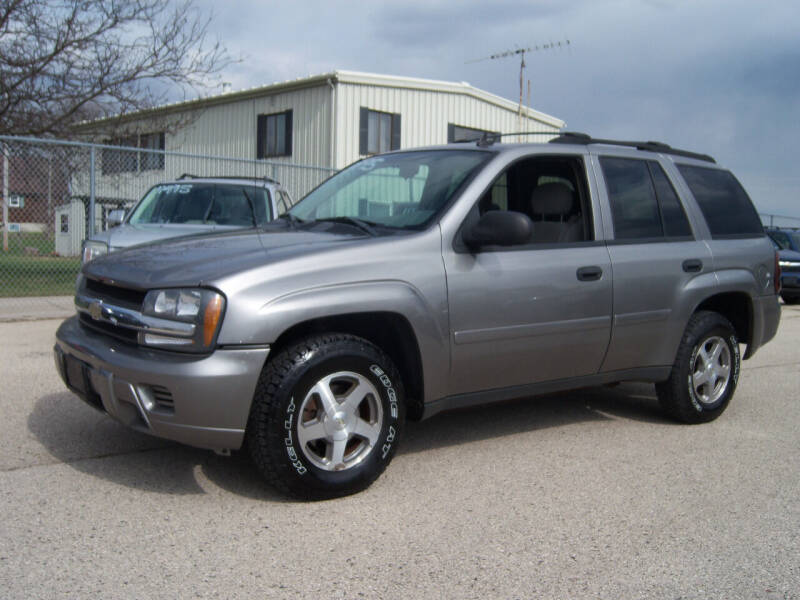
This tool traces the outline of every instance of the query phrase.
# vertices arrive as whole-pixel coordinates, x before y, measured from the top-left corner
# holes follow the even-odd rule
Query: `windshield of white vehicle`
[[[291,215],[305,221],[336,219],[357,219],[372,225],[413,229],[423,227],[442,209],[465,180],[494,154],[488,152],[461,150],[430,150],[381,155],[368,158],[354,164],[332,177],[310,193],[289,211]]]
[[[250,185],[202,183],[175,183],[158,185],[149,190],[135,208],[128,221],[131,224],[172,224],[217,225],[250,227],[262,224],[272,217],[269,205],[269,194],[265,188]]]

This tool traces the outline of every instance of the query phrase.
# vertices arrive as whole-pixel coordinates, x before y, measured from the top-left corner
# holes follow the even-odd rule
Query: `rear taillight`
[[[778,251],[775,251],[774,270],[774,287],[776,295],[780,293],[781,289],[781,268],[779,262],[779,255]]]

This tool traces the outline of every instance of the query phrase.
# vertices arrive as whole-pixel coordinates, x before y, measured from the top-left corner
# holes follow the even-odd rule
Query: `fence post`
[[[2,210],[3,222],[3,250],[7,253],[9,249],[8,244],[8,205],[9,183],[8,145],[3,141],[0,151],[2,151],[3,157],[3,187],[2,191],[3,195],[3,206]]]
[[[87,230],[87,238],[93,236],[95,227],[95,183],[96,150],[94,146],[90,146],[90,187],[89,210],[89,222]]]

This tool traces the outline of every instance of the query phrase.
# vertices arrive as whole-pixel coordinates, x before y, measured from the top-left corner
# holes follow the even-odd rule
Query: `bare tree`
[[[184,97],[214,84],[221,70],[232,62],[219,42],[208,42],[210,17],[202,15],[190,0],[0,0],[0,134],[29,135],[68,135],[73,124],[84,119],[121,115],[153,106],[175,98],[176,92]]]

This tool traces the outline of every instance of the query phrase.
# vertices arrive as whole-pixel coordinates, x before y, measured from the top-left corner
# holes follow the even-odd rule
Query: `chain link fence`
[[[185,173],[205,177],[219,176],[270,177],[282,183],[296,201],[336,171],[326,167],[295,165],[268,161],[179,153],[136,147],[124,147],[41,139],[0,136],[0,176],[2,183],[0,226],[2,230],[2,247],[0,251],[0,297],[6,304],[16,302],[22,305],[34,297],[71,295],[80,265],[82,240],[107,228],[107,217],[113,209],[130,209],[154,184],[175,179]]]

